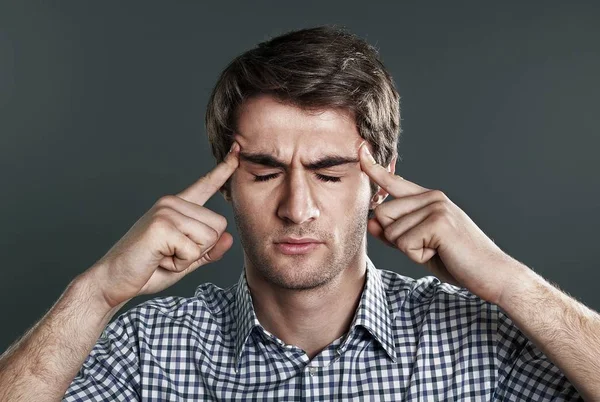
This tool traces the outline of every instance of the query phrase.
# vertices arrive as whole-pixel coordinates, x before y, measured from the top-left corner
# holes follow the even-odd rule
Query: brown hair
[[[290,32],[261,43],[237,57],[222,72],[212,92],[207,107],[205,123],[213,154],[218,162],[222,161],[231,146],[236,126],[237,111],[244,100],[259,94],[268,94],[302,108],[313,110],[332,108],[342,108],[353,113],[360,136],[370,143],[375,159],[386,167],[397,154],[397,145],[400,134],[400,98],[392,78],[379,59],[377,50],[364,40],[346,30],[332,26],[321,26]],[[377,186],[372,184],[373,193],[377,192]]]

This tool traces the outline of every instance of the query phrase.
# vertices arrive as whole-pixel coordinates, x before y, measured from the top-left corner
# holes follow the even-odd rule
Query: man
[[[162,197],[104,257],[75,279],[48,314],[1,358],[0,390],[1,400],[171,400],[452,400],[600,400],[600,317],[500,250],[466,215],[439,190],[428,189],[394,174],[400,128],[399,95],[373,48],[350,33],[329,26],[292,32],[266,42],[236,58],[223,72],[211,96],[206,117],[208,136],[218,163],[214,170],[177,195]],[[114,313],[135,295],[155,293],[170,286],[200,266],[220,258],[233,244],[224,218],[202,206],[219,189],[231,204],[244,250],[244,267],[238,283],[224,290],[212,284],[201,284],[193,297],[155,298],[124,313],[106,327]],[[435,273],[417,280],[375,268],[367,255],[367,231]]]

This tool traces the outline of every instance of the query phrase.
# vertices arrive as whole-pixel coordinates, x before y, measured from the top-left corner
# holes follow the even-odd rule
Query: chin
[[[284,289],[297,290],[307,290],[320,287],[329,282],[335,274],[335,270],[331,262],[326,262],[321,255],[302,254],[290,255],[276,253],[263,261],[265,262],[257,267],[259,272],[267,282]]]

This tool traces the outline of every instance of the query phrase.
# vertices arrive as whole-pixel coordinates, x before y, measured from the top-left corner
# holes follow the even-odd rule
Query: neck
[[[332,342],[346,333],[349,328],[359,303],[366,279],[366,253],[357,253],[356,258],[335,277],[321,287],[308,290],[301,290],[282,288],[266,281],[250,264],[246,263],[246,273],[248,285],[250,289],[256,314],[259,321],[264,328],[287,344],[298,346],[304,350],[311,359]]]

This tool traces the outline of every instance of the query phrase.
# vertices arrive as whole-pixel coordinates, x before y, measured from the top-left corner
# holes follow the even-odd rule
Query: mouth
[[[310,238],[292,238],[288,237],[274,243],[276,247],[281,253],[288,255],[292,255],[305,254],[309,253],[313,251],[324,243],[316,239]]]

